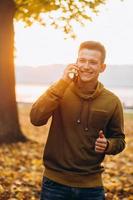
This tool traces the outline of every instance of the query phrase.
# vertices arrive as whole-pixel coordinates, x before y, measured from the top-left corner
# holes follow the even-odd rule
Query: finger
[[[76,64],[69,64],[68,67],[70,70],[75,69],[75,70],[79,70],[78,65]]]
[[[76,71],[73,67],[73,69],[68,71],[68,74],[69,78],[73,79],[75,76],[79,76],[78,75],[77,69]]]
[[[103,148],[105,148],[107,144],[103,143],[105,144],[99,143],[95,143],[96,146]]]
[[[95,145],[96,150],[97,148],[100,149],[105,149],[105,146],[103,146]]]
[[[105,138],[103,131],[104,130],[100,130],[99,133],[99,138]]]
[[[105,148],[106,147],[101,147],[96,145],[95,148],[95,149],[104,150]]]
[[[100,153],[104,153],[105,151],[104,150],[100,151],[102,150],[95,150],[95,152]]]
[[[98,153],[104,153],[103,149],[102,151],[98,150],[94,150]]]
[[[107,142],[106,139],[98,138],[97,138],[96,142],[101,143],[106,143]]]
[[[104,152],[105,150],[105,148],[101,148],[96,146],[95,149],[96,152]]]

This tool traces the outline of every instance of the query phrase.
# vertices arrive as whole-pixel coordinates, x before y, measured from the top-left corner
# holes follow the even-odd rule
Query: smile
[[[89,75],[93,74],[93,72],[91,72],[81,71],[82,74]]]

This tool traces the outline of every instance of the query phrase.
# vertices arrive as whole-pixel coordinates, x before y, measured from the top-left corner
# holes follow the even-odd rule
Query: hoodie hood
[[[83,99],[87,100],[91,99],[95,99],[98,95],[99,97],[99,95],[102,91],[104,87],[102,83],[100,82],[98,82],[98,83],[95,90],[90,93],[90,91],[87,92],[89,93],[83,93],[81,89],[75,84],[77,83],[72,82],[71,87],[71,89],[75,94]]]
[[[81,89],[76,85],[76,83],[72,82],[74,83],[71,83],[70,87],[73,92],[78,96],[81,98],[81,105],[79,109],[79,115],[77,119],[76,118],[77,124],[82,124],[83,127],[85,132],[88,132],[89,131],[88,122],[90,110],[91,103],[93,99],[94,99],[98,96],[99,96],[102,91],[104,87],[102,83],[98,82],[98,83],[95,90],[90,92],[89,90],[88,93],[83,93]],[[82,120],[83,119],[85,120]]]

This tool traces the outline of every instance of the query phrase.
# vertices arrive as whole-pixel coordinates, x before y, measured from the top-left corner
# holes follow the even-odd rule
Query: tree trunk
[[[15,12],[15,5],[13,0],[0,0],[0,143],[8,143],[20,141],[26,141],[26,137],[22,134],[19,123],[18,116],[16,100],[15,91],[15,83],[14,62],[14,34],[13,23],[13,19]]]

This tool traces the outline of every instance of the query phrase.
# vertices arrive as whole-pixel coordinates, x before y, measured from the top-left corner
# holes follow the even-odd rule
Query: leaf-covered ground
[[[40,191],[41,187],[41,181],[43,173],[42,157],[43,153],[44,146],[47,138],[48,130],[49,125],[41,127],[35,127],[30,124],[29,117],[29,113],[31,105],[25,104],[19,104],[18,109],[19,107],[20,122],[22,130],[25,134],[31,140],[26,143],[21,143],[6,145],[2,145],[0,148],[0,200],[39,200]],[[133,200],[133,136],[133,113],[131,114],[125,114],[125,126],[126,138],[127,146],[125,151],[118,155],[114,156],[107,156],[104,162],[105,170],[103,175],[106,194],[106,200]]]

